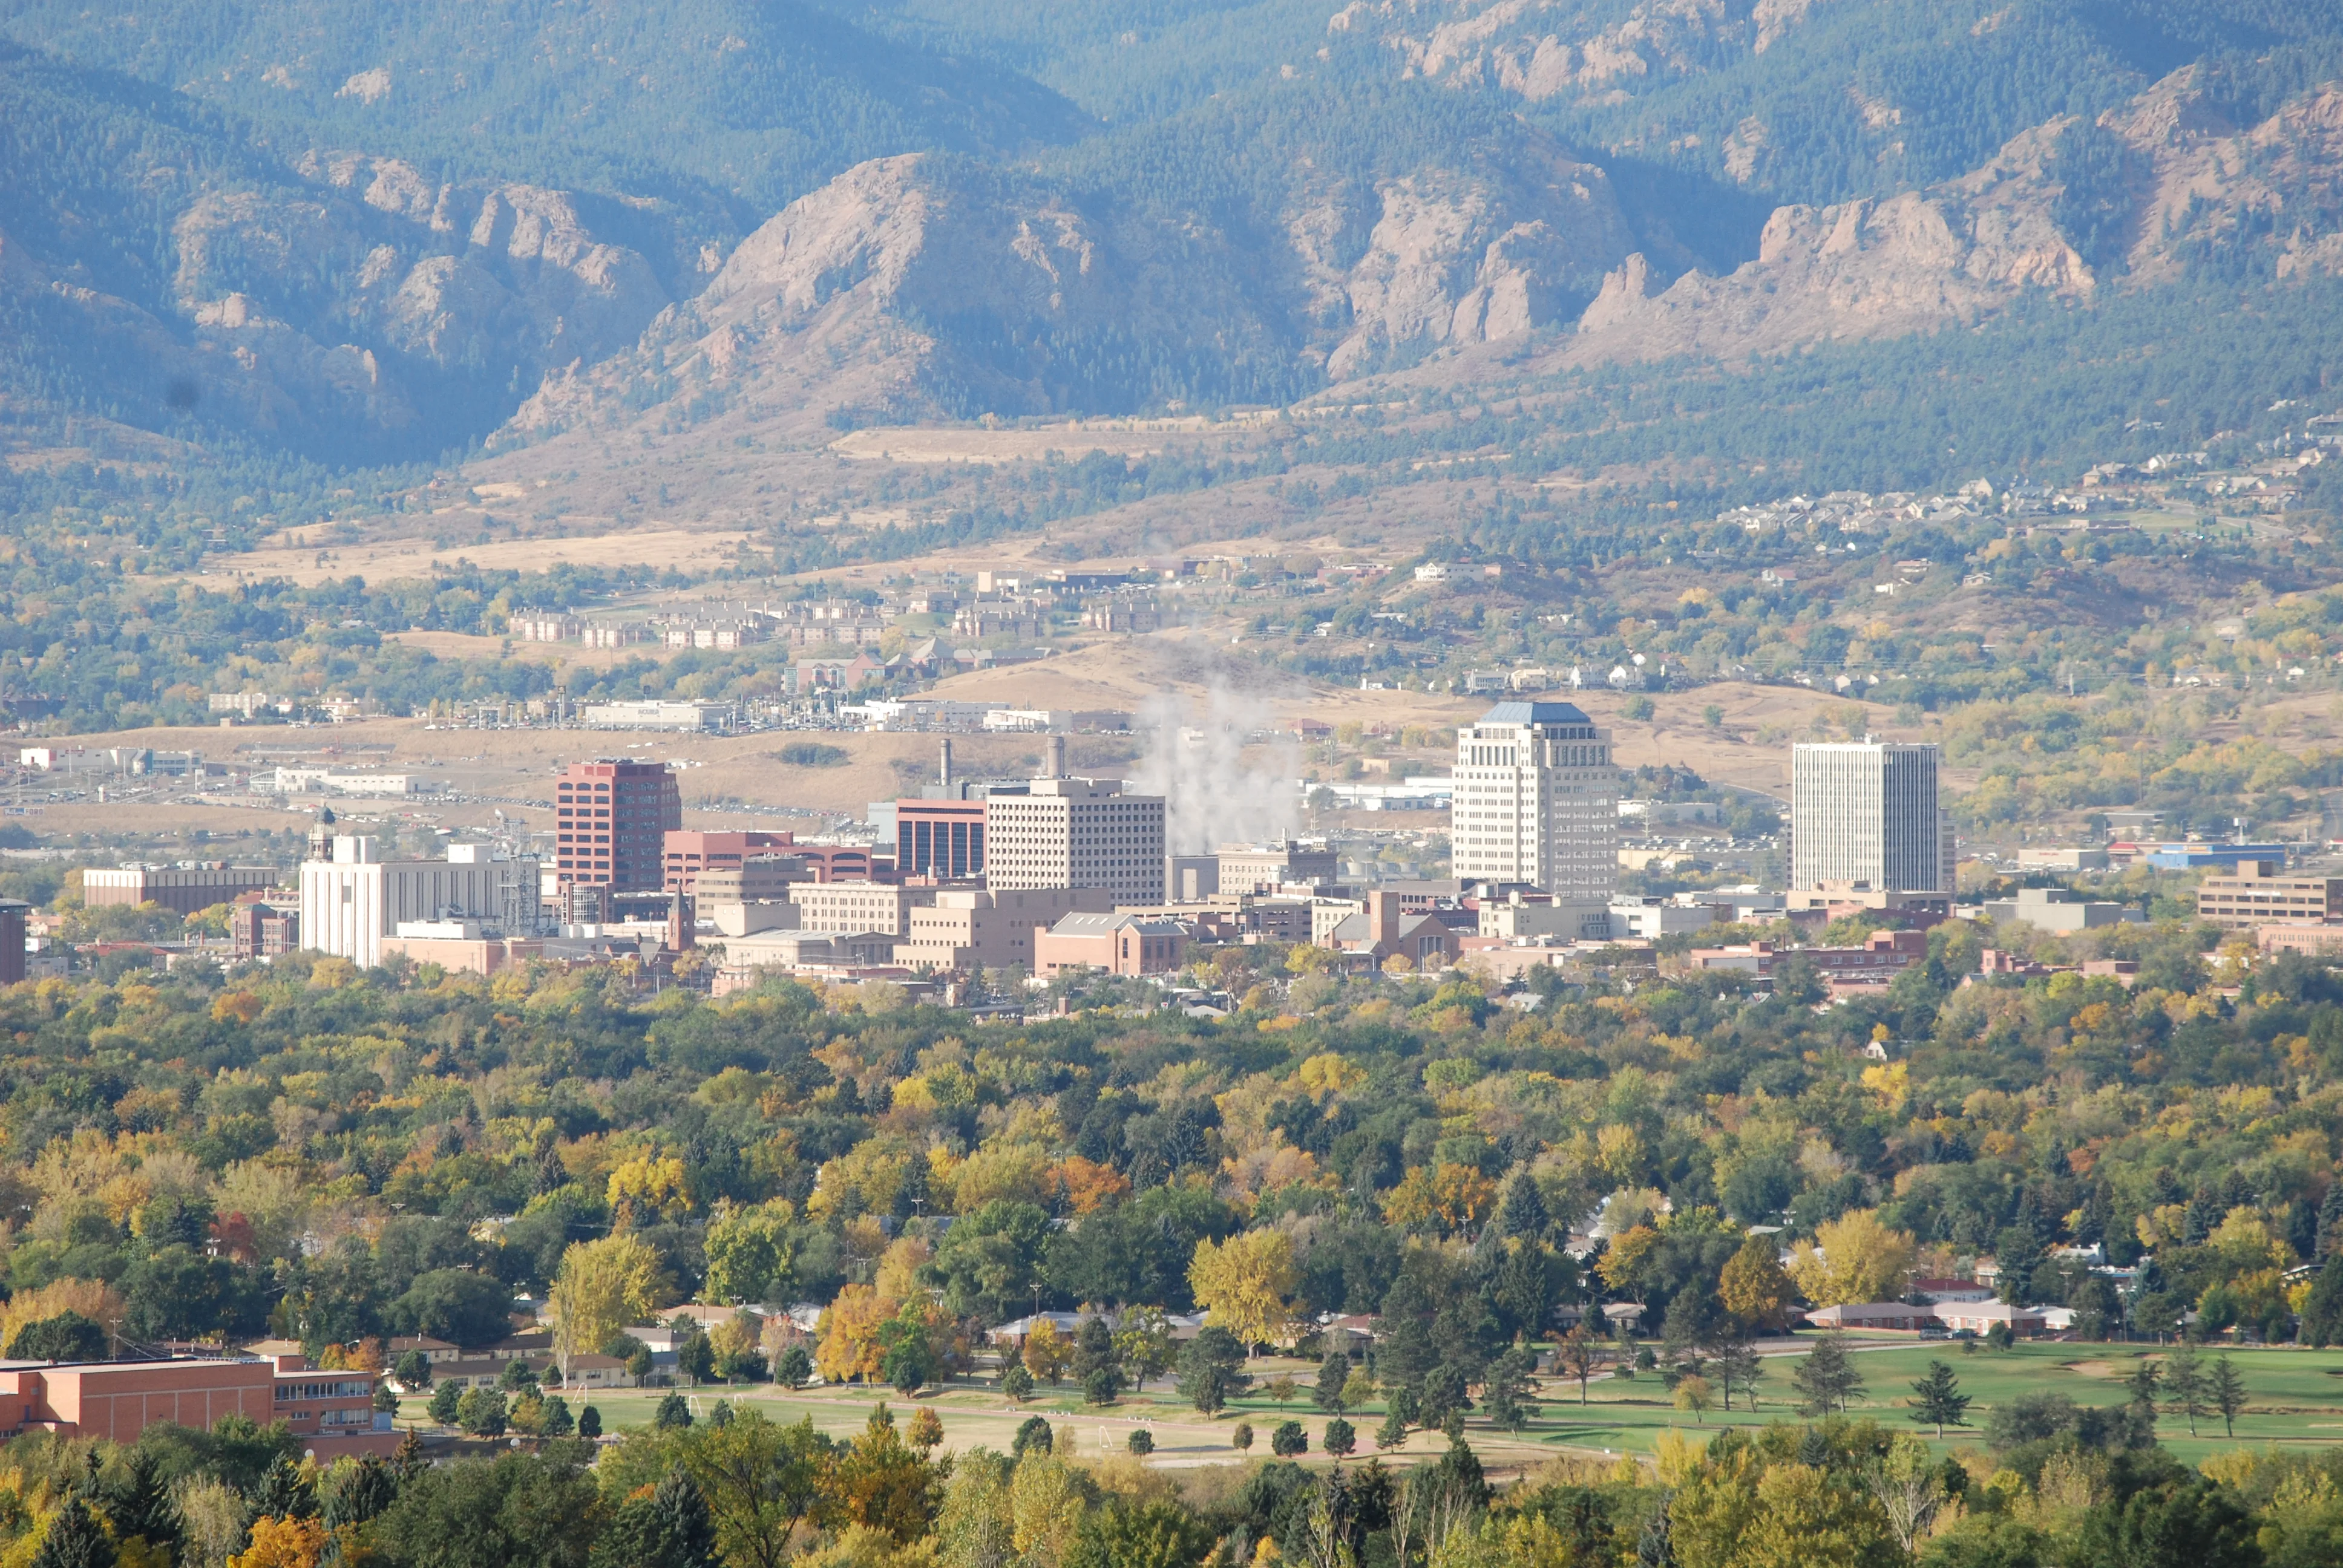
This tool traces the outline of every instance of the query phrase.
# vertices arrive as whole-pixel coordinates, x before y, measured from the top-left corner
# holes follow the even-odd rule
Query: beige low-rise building
[[[934,892],[932,904],[908,910],[909,935],[892,950],[894,961],[917,968],[942,970],[1005,969],[1012,965],[1034,967],[1034,929],[1053,927],[1067,913],[1112,913],[1114,898],[1108,888],[991,890],[944,888]]]
[[[2299,925],[2343,922],[2343,878],[2287,876],[2281,861],[2241,860],[2230,874],[2207,873],[2200,881],[2197,892],[2197,918],[2226,930],[2247,930],[2271,924]]]

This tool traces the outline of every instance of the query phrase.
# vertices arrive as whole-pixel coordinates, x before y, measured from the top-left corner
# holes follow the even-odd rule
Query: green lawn
[[[1270,1431],[1282,1419],[1302,1421],[1317,1454],[1326,1417],[1311,1404],[1308,1387],[1316,1369],[1297,1362],[1255,1363],[1261,1380],[1283,1370],[1304,1385],[1300,1397],[1282,1410],[1255,1391],[1211,1421],[1184,1405],[1166,1381],[1103,1412],[1083,1407],[1073,1387],[1042,1388],[1023,1408],[1011,1406],[988,1382],[924,1391],[914,1402],[888,1392],[884,1400],[901,1416],[916,1404],[935,1409],[944,1422],[947,1447],[1006,1447],[1017,1426],[1030,1415],[1043,1414],[1085,1454],[1121,1451],[1135,1425],[1150,1426],[1159,1463],[1190,1465],[1237,1460],[1229,1437],[1240,1420],[1255,1427],[1254,1458],[1267,1454]],[[2144,1345],[2020,1344],[2003,1353],[1939,1342],[1857,1352],[1854,1359],[1868,1387],[1852,1409],[1936,1442],[1933,1431],[1908,1421],[1910,1387],[1932,1360],[1946,1361],[1971,1399],[1969,1431],[1948,1431],[1946,1448],[1979,1445],[1987,1412],[2025,1390],[2056,1389],[2085,1405],[2120,1405],[2127,1396],[2123,1383],[2141,1356],[2162,1353]],[[1472,1423],[1471,1441],[1493,1468],[1508,1468],[1564,1449],[1644,1452],[1671,1428],[1694,1433],[1793,1418],[1792,1357],[1767,1357],[1757,1412],[1710,1410],[1700,1422],[1674,1408],[1656,1374],[1593,1380],[1583,1409],[1574,1382],[1546,1380],[1540,1417],[1516,1436]],[[2343,1351],[2241,1350],[2228,1352],[2246,1380],[2250,1401],[2230,1439],[2217,1414],[2199,1418],[2195,1438],[2177,1412],[2161,1416],[2158,1435],[2181,1458],[2192,1462],[2241,1444],[2308,1445],[2343,1442]],[[880,1396],[857,1387],[785,1392],[765,1386],[680,1390],[699,1416],[725,1398],[790,1422],[809,1414],[819,1429],[842,1438],[860,1429]],[[610,1432],[647,1423],[667,1390],[568,1394],[573,1411],[590,1402]],[[1350,1414],[1363,1457],[1384,1414],[1381,1403]],[[1440,1451],[1438,1434],[1418,1432],[1401,1452],[1413,1457]],[[401,1422],[427,1422],[425,1399],[409,1399],[402,1404]]]

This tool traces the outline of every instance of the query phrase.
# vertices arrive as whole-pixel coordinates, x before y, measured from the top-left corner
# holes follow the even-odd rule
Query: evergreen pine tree
[[[169,1549],[176,1544],[180,1521],[166,1479],[152,1450],[133,1446],[126,1452],[125,1481],[105,1503],[106,1515],[117,1542],[139,1537],[152,1545]]]
[[[1966,1411],[1972,1400],[1959,1392],[1954,1370],[1943,1361],[1931,1360],[1926,1375],[1911,1385],[1916,1397],[1909,1414],[1914,1421],[1935,1425],[1938,1438],[1943,1438],[1946,1426],[1966,1426]]]
[[[1793,1387],[1805,1398],[1800,1412],[1811,1417],[1825,1415],[1835,1407],[1844,1414],[1848,1402],[1865,1392],[1864,1381],[1848,1356],[1840,1335],[1826,1332],[1816,1340],[1814,1349],[1792,1373]]]
[[[319,1507],[314,1483],[297,1461],[280,1453],[263,1475],[251,1498],[256,1516],[303,1519],[317,1517]]]
[[[2343,1181],[2332,1181],[2318,1211],[2314,1256],[2324,1259],[2343,1248]]]
[[[1344,1409],[1342,1392],[1351,1375],[1352,1367],[1348,1355],[1338,1352],[1328,1355],[1322,1363],[1313,1391],[1314,1401],[1320,1409],[1332,1414],[1340,1414]]]
[[[1536,1182],[1526,1169],[1519,1169],[1507,1186],[1493,1227],[1503,1237],[1526,1241],[1539,1240],[1544,1236],[1550,1219]]]
[[[80,1497],[69,1497],[51,1520],[43,1541],[31,1560],[29,1568],[114,1568],[118,1557],[115,1544]]]

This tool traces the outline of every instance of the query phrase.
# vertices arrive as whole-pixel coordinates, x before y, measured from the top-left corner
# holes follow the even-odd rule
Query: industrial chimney
[[[948,795],[953,781],[953,755],[951,739],[948,735],[940,740],[940,782]]]
[[[1050,736],[1047,744],[1048,752],[1047,777],[1054,779],[1066,777],[1066,754],[1065,740],[1063,736]]]

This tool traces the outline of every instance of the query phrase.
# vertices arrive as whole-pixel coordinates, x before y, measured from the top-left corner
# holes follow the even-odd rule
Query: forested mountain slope
[[[105,451],[90,423],[349,466],[530,447],[563,431],[688,433],[722,416],[723,437],[816,448],[843,426],[888,421],[1284,405],[1381,376],[1463,392],[1615,362],[1736,363],[1828,340],[1917,335],[2054,301],[2095,311],[2116,291],[2148,301],[2122,334],[2220,289],[2292,288],[2343,262],[2334,170],[2343,148],[2343,5],[2048,0],[1494,0],[1443,4],[1125,0],[1087,8],[922,0],[820,5],[685,0],[481,6],[0,1],[0,306],[11,328],[0,374],[12,448]]]

